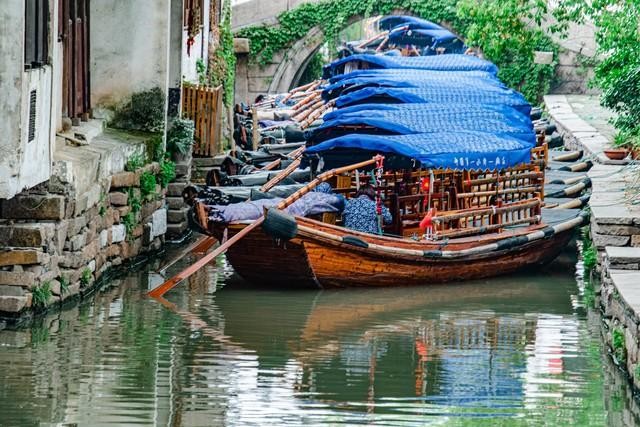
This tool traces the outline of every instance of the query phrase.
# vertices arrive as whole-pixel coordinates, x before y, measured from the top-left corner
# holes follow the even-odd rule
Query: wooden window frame
[[[25,0],[25,22],[24,45],[24,62],[25,70],[37,69],[49,64],[49,46],[50,24],[50,15],[49,0]]]
[[[193,4],[198,4],[200,8],[200,27],[203,28],[204,18],[204,0],[184,0],[183,5],[183,29],[188,29],[189,24],[188,20],[189,12]]]

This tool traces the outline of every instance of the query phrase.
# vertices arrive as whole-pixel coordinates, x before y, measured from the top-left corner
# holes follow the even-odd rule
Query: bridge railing
[[[194,86],[183,86],[182,106],[183,116],[192,120],[195,125],[195,132],[194,136],[195,142],[193,149],[194,154],[198,156],[214,156],[223,150],[221,133],[223,128],[221,127],[223,106],[222,101],[223,96],[222,87]]]

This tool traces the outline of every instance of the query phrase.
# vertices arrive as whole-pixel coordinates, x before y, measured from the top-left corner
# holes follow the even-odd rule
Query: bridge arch
[[[315,26],[303,37],[287,48],[275,54],[269,63],[265,65],[250,62],[247,58],[238,58],[236,74],[236,102],[244,102],[251,101],[261,94],[285,92],[296,86],[307,66],[313,57],[326,42],[325,34],[320,26]],[[355,23],[366,18],[359,14],[355,14],[344,22],[343,29]],[[395,9],[390,14],[418,16],[414,13],[403,9]],[[441,25],[449,27],[446,23]]]

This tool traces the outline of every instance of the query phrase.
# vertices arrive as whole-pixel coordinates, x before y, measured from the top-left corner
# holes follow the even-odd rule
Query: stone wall
[[[617,363],[626,370],[635,388],[640,390],[640,290],[638,286],[640,282],[640,248],[629,248],[607,247],[605,253],[602,265],[602,276],[600,292],[600,303],[603,313],[603,318],[606,328],[605,339]]]
[[[166,196],[168,221],[167,238],[175,240],[180,240],[188,232],[189,228],[188,218],[189,208],[184,202],[182,192],[189,184],[191,177],[191,172],[192,156],[191,155],[176,160],[176,178],[168,186]]]
[[[159,250],[163,244],[167,229],[166,190],[159,186],[141,188],[141,180],[159,172],[159,164],[151,163],[135,171],[124,171],[124,156],[133,152],[143,152],[144,142],[121,142],[111,146],[96,141],[94,146],[76,147],[67,150],[67,157],[74,156],[74,161],[57,160],[58,168],[69,172],[67,176],[61,172],[46,182],[11,199],[0,200],[0,317],[19,317],[54,305],[69,298],[90,291],[96,282],[112,267],[118,266],[143,254]]]

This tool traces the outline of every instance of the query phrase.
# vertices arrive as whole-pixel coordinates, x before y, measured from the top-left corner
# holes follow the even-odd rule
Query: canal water
[[[614,367],[601,343],[599,314],[588,308],[593,294],[576,273],[576,261],[569,252],[543,271],[457,285],[410,288],[317,291],[265,290],[249,286],[236,276],[222,258],[167,295],[165,306],[145,297],[145,290],[162,280],[148,267],[133,271],[83,303],[38,320],[25,328],[0,330],[0,426],[82,425],[235,426],[266,425],[273,426],[356,425],[574,425],[579,426],[636,425],[638,408],[624,376]]]

